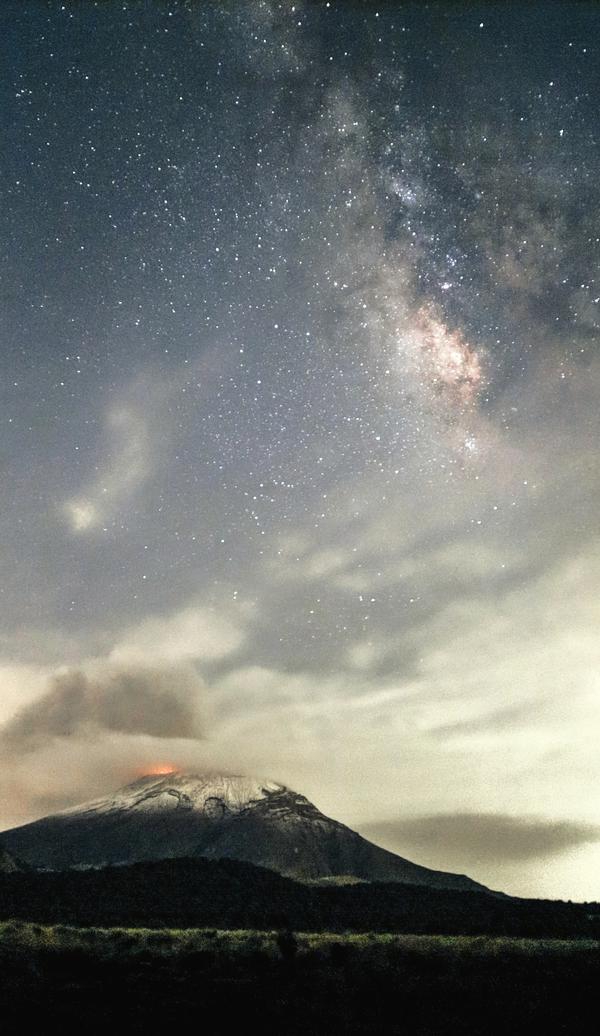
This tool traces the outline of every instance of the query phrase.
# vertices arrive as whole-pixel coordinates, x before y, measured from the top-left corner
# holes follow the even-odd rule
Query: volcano
[[[175,773],[146,775],[113,794],[1,833],[2,845],[7,851],[34,868],[52,870],[93,867],[179,857],[229,858],[256,864],[297,879],[356,879],[364,881],[402,882],[434,888],[487,891],[484,887],[466,876],[427,869],[379,847],[341,823],[322,814],[306,797],[280,784],[239,775]]]

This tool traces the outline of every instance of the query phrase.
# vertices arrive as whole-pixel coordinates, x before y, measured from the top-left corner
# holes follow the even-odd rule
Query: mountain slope
[[[480,890],[484,887],[465,876],[440,872],[421,867],[374,845],[346,826],[323,815],[307,798],[279,784],[241,776],[178,774],[143,777],[110,796],[2,833],[2,841],[7,850],[35,867],[58,869],[187,856],[237,859],[264,866],[285,875],[307,879],[347,875],[369,881],[402,882],[444,889]]]

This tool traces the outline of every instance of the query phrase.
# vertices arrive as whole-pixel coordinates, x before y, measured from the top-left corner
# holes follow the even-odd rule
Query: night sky
[[[0,14],[1,535],[0,540],[0,827],[9,827],[116,787],[157,764],[247,772],[287,782],[337,819],[421,864],[460,871],[509,893],[600,899],[600,643],[600,355],[600,8],[595,4],[426,4],[323,2],[3,2]]]

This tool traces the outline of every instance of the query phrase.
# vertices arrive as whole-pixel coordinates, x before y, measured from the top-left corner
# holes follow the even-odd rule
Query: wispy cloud
[[[163,617],[150,617],[126,630],[115,645],[110,654],[111,659],[119,663],[138,662],[144,664],[156,662],[176,663],[183,661],[213,661],[231,655],[240,647],[246,636],[239,623],[209,607],[198,605],[191,605]]]
[[[127,404],[109,409],[106,419],[107,439],[107,455],[101,462],[98,470],[79,494],[66,500],[63,505],[63,513],[70,529],[75,533],[83,533],[94,530],[110,519],[119,508],[126,504],[133,493],[149,475],[151,468],[150,432],[147,420],[138,410]]]

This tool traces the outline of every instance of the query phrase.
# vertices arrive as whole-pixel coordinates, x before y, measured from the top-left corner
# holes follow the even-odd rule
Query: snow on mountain
[[[247,861],[295,878],[312,879],[351,877],[366,881],[395,881],[440,888],[483,889],[467,876],[429,870],[375,845],[346,826],[320,812],[306,797],[276,782],[238,775],[175,773],[147,775],[110,795],[2,833],[2,842],[7,850],[34,867],[56,870],[179,857],[229,858]]]
[[[194,775],[175,772],[166,774],[144,776],[127,785],[111,796],[98,799],[86,804],[74,806],[62,811],[56,816],[107,814],[122,811],[158,812],[176,809],[190,809],[210,814],[226,810],[233,814],[237,813],[264,798],[267,794],[286,790],[282,785],[245,776],[218,774]]]

